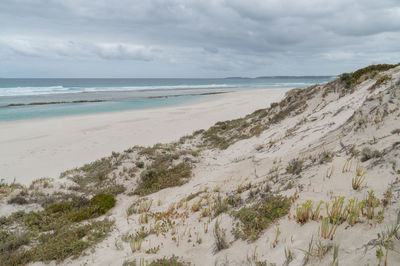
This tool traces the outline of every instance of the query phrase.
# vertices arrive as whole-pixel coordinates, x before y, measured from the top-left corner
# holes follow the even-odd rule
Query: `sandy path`
[[[282,98],[287,89],[267,89],[242,92],[234,92],[216,96],[208,99],[188,104],[172,107],[98,114],[90,115],[83,115],[44,119],[0,123],[0,178],[10,181],[15,178],[18,183],[29,184],[32,180],[42,177],[57,177],[62,171],[82,165],[104,156],[108,156],[113,151],[122,151],[134,145],[152,145],[158,142],[168,142],[199,129],[208,128],[216,122],[241,117],[257,109],[268,107],[271,102],[276,102]]]

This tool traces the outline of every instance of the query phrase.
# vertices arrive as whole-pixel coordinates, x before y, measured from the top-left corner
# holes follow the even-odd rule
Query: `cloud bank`
[[[128,0],[2,0],[0,13],[0,76],[21,77],[208,77],[274,75],[315,75],[336,74],[373,63],[383,62],[396,63],[400,61],[400,3],[396,0],[337,0],[333,1],[317,0],[151,0],[144,1]]]

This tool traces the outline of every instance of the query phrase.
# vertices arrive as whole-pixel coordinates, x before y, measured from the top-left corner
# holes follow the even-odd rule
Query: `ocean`
[[[213,97],[217,94],[234,91],[286,87],[292,88],[308,86],[318,83],[325,83],[335,78],[328,76],[300,77],[289,77],[230,78],[210,79],[81,79],[10,79],[0,78],[0,121],[11,121],[62,116],[110,112],[171,106],[186,103],[209,97]]]

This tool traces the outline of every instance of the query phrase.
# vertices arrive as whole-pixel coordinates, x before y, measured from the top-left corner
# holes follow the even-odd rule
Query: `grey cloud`
[[[395,0],[252,0],[136,0],[96,0],[2,0],[0,13],[0,36],[0,58],[13,61],[16,70],[21,64],[21,75],[26,74],[25,57],[30,57],[41,62],[56,59],[60,61],[73,59],[93,64],[94,73],[98,73],[96,69],[97,60],[125,62],[140,73],[147,70],[168,68],[176,72],[173,76],[186,76],[198,72],[205,76],[238,75],[298,74],[335,74],[379,60],[384,59],[394,62],[399,61],[397,50],[400,32],[400,3]],[[136,62],[146,62],[148,68],[143,68]],[[294,69],[295,64],[302,64],[302,69]],[[108,68],[102,66],[101,72]],[[110,68],[111,73],[116,70]]]

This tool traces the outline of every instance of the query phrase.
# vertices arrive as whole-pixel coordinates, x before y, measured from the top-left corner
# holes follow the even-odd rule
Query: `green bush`
[[[142,161],[138,161],[135,163],[136,167],[141,168],[145,167],[144,166],[144,162]]]
[[[244,207],[239,210],[232,213],[234,217],[240,221],[236,226],[233,231],[234,235],[239,238],[246,239],[253,241],[257,239],[263,231],[265,229],[273,222],[288,213],[290,208],[291,204],[290,200],[285,197],[272,195],[262,199],[258,202],[249,207]]]
[[[78,256],[88,247],[101,241],[109,232],[113,223],[107,220],[91,222],[87,222],[83,225],[78,223],[89,219],[98,217],[104,214],[116,204],[115,196],[108,194],[98,194],[89,200],[83,197],[75,198],[71,201],[63,201],[49,205],[42,211],[26,213],[21,211],[13,214],[6,218],[1,219],[2,230],[0,230],[0,265],[21,265],[37,261],[48,262],[52,260],[61,261],[70,256]],[[30,244],[30,249],[21,249],[20,246]],[[18,227],[18,231],[14,230]]]
[[[169,258],[163,257],[165,258],[154,260],[156,261],[151,262],[149,266],[190,266],[191,264],[191,263],[183,261],[178,257],[174,255],[173,256]]]
[[[297,159],[292,159],[289,163],[286,169],[287,172],[294,175],[299,175],[303,168],[303,160]]]
[[[362,76],[363,76],[367,74],[371,74],[376,75],[377,72],[386,71],[399,65],[383,64],[379,64],[377,65],[371,65],[351,73],[343,73],[340,77],[341,81],[345,83],[346,87],[346,88],[350,88],[358,84]]]
[[[190,178],[191,174],[191,168],[190,164],[183,162],[173,166],[170,162],[160,162],[156,160],[150,165],[148,169],[142,172],[141,177],[141,181],[138,186],[135,190],[135,194],[142,195],[147,195],[158,191],[165,188],[182,185]]]
[[[98,209],[98,212],[102,214],[106,213],[107,211],[115,206],[116,201],[113,195],[101,193],[96,195],[91,199],[91,203],[95,205]]]
[[[54,229],[58,227],[60,223],[74,223],[89,219],[98,217],[106,213],[110,209],[115,206],[116,202],[114,196],[107,194],[98,194],[88,201],[86,198],[80,198],[73,201],[67,201],[49,205],[44,211],[37,212],[33,212],[23,215],[23,220],[26,226],[33,230],[45,231]]]
[[[372,150],[372,149],[368,147],[364,147],[361,151],[361,159],[360,157],[361,162],[363,162],[371,159],[374,158],[380,157],[383,154],[377,150]]]

